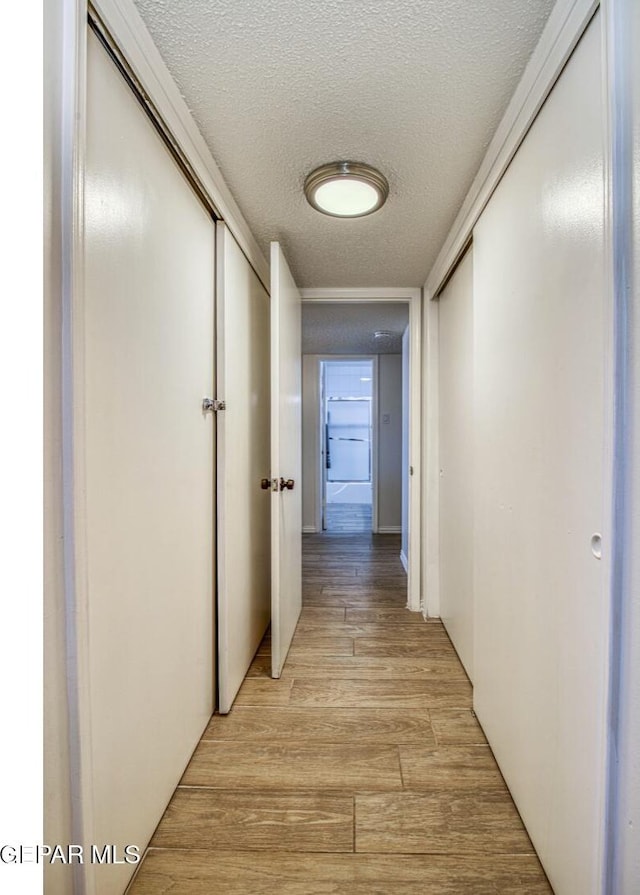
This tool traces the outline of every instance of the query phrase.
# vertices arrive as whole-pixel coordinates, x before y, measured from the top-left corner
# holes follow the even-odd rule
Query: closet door
[[[474,602],[473,597],[473,439],[474,435],[473,378],[473,256],[470,248],[439,297],[439,386],[440,530],[440,606],[442,620],[469,677],[473,681]]]
[[[184,178],[124,80],[96,38],[89,33],[85,202],[86,224],[83,403],[82,419],[85,441],[85,506],[87,611],[89,678],[85,701],[91,721],[82,747],[88,757],[91,798],[83,807],[89,842],[116,844],[121,858],[125,843],[145,847],[212,712],[214,687],[214,417],[202,411],[203,397],[213,396],[215,228],[212,220]],[[135,865],[121,864],[84,868],[97,876],[97,895],[121,895]]]
[[[604,277],[603,113],[601,91],[600,14],[590,24],[475,228],[473,245],[475,406],[475,628],[474,705],[556,895],[597,895],[601,892],[606,766],[610,547],[606,535],[609,500],[605,415],[609,315]],[[597,535],[605,534],[601,553]]]
[[[218,415],[218,557],[219,709],[222,714],[229,711],[269,623],[271,613],[270,550],[270,490],[261,488],[261,480],[270,476],[270,296],[252,269],[226,225],[220,222],[217,226],[217,302],[218,374],[217,393],[227,406]]]

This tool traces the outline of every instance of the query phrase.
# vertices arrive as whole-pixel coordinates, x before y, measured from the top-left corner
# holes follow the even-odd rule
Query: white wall
[[[439,489],[440,509],[440,614],[448,633],[469,677],[473,680],[473,630],[474,612],[473,589],[473,440],[474,436],[473,375],[473,254],[470,248],[439,298],[439,451],[440,473]]]
[[[68,719],[66,676],[65,599],[63,561],[62,432],[61,404],[62,258],[61,195],[62,158],[62,72],[63,0],[52,0],[44,5],[44,88],[45,92],[44,217],[45,252],[44,257],[44,428],[45,432],[44,459],[45,502],[44,507],[44,580],[44,843],[72,843]],[[67,895],[72,891],[71,866],[58,863],[44,866],[46,895]]]
[[[402,521],[401,493],[402,473],[402,355],[378,355],[378,531],[400,533]],[[320,358],[316,355],[303,355],[303,531],[315,531],[319,504],[321,497],[319,479],[320,449],[319,416],[319,368]],[[385,416],[389,417],[389,423],[382,422]]]
[[[595,16],[474,229],[475,437],[475,605],[474,706],[557,895],[597,895],[601,892],[609,610],[606,542],[602,562],[591,555],[591,536],[605,527],[608,509],[604,448],[606,327],[604,268],[603,115],[601,97],[600,18]]]
[[[405,410],[402,419],[402,521],[401,558],[406,571],[408,571],[409,541],[409,455],[410,451],[409,440],[409,416],[408,409],[410,405],[410,333],[408,325],[403,334],[402,345],[402,405]]]

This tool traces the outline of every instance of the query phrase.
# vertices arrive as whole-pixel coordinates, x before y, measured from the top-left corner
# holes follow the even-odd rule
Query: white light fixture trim
[[[389,191],[388,181],[379,171],[363,163],[342,161],[321,166],[310,173],[305,180],[304,189],[306,198],[315,209],[327,215],[346,218],[351,218],[365,216],[378,210],[386,201]]]

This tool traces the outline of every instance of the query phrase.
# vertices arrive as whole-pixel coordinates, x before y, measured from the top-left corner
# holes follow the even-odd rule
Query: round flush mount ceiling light
[[[305,180],[304,191],[308,202],[317,210],[327,215],[346,218],[361,217],[377,211],[387,199],[389,188],[387,180],[379,171],[363,163],[341,161],[322,166],[311,172]]]

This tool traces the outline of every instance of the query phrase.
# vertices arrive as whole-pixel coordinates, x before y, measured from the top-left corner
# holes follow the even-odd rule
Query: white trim
[[[474,226],[511,161],[599,4],[598,0],[557,0],[537,45],[490,144],[461,208],[425,283],[426,299],[433,299],[456,263],[471,235]]]
[[[67,6],[64,24],[64,38],[67,43],[63,60],[63,170],[61,174],[63,291],[62,298],[62,432],[63,468],[64,558],[67,648],[67,681],[69,709],[71,825],[73,842],[94,842],[94,827],[88,606],[88,563],[86,537],[86,462],[84,416],[84,356],[84,195],[86,132],[87,9],[84,0],[77,0]],[[74,865],[73,875],[75,895],[96,895],[95,871],[92,865]]]
[[[372,534],[379,534],[379,493],[380,471],[380,435],[379,412],[380,374],[379,356],[375,354],[372,358],[372,409],[372,454],[371,458],[372,468]]]
[[[379,526],[377,533],[380,534],[401,534],[402,530],[401,526]]]
[[[299,291],[303,302],[315,301],[320,302],[362,302],[387,301],[391,302],[404,301],[412,301],[420,296],[420,289],[411,287],[399,287],[395,288],[387,287],[331,287],[327,288],[304,288]]]
[[[425,359],[424,370],[424,392],[425,402],[424,425],[424,462],[425,474],[423,478],[423,585],[424,603],[422,607],[425,617],[440,617],[440,536],[439,529],[440,495],[439,491],[440,479],[439,456],[439,305],[437,301],[426,301],[424,307],[424,319],[423,323]]]
[[[408,560],[404,550],[401,550],[400,555],[400,559],[404,568],[405,571],[408,575]]]
[[[93,5],[120,50],[190,163],[219,213],[268,292],[270,288],[269,264],[249,228],[188,108],[148,32],[132,0],[93,0]],[[81,2],[86,14],[88,4]]]
[[[318,453],[316,458],[319,462],[315,470],[316,484],[315,492],[316,496],[316,501],[314,509],[314,518],[317,531],[322,533],[325,515],[325,484],[326,474],[325,459],[327,447],[325,440],[325,433],[323,416],[324,404],[324,373],[320,356],[314,356],[314,362],[316,366],[316,390],[314,395],[317,405],[316,426],[317,424],[316,440]]]
[[[422,428],[422,336],[421,329],[422,293],[420,288],[398,287],[371,288],[363,287],[347,287],[343,288],[308,288],[300,290],[303,303],[406,302],[409,306],[410,362],[409,454],[409,464],[413,469],[413,474],[409,479],[409,560],[408,583],[408,607],[413,611],[420,611],[422,603],[421,591],[422,533],[422,478],[421,474]],[[377,531],[382,534],[383,529]]]
[[[304,534],[309,534],[318,533],[318,529],[314,526],[312,525],[303,525],[303,526],[302,530]]]
[[[603,93],[605,114],[606,270],[608,293],[605,339],[608,407],[605,450],[609,503],[604,543],[612,545],[602,557],[607,561],[610,619],[610,640],[608,725],[602,736],[607,738],[607,772],[602,879],[602,890],[606,895],[635,890],[640,880],[637,853],[638,830],[634,820],[640,798],[637,767],[638,643],[637,607],[634,603],[638,577],[637,545],[633,543],[635,522],[640,518],[637,502],[638,489],[637,428],[638,393],[630,384],[637,380],[638,352],[637,344],[638,318],[631,308],[638,295],[638,262],[634,252],[634,237],[639,218],[633,207],[634,159],[634,125],[637,114],[633,104],[634,62],[637,53],[633,3],[622,0],[602,0]]]

